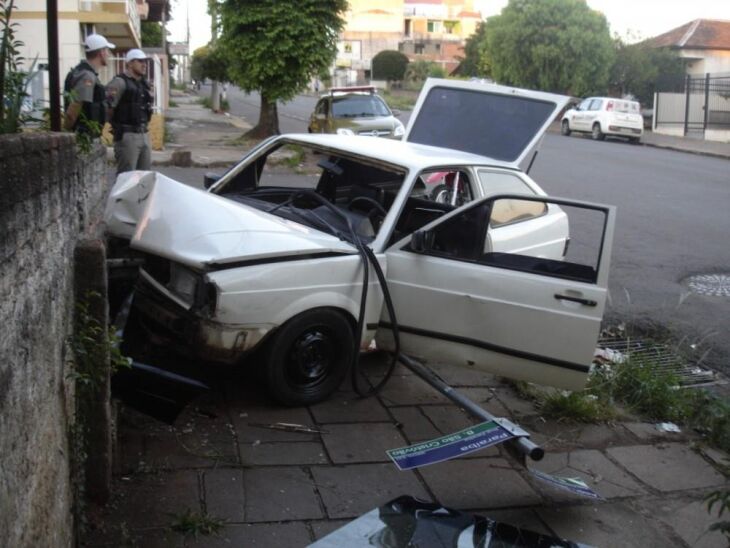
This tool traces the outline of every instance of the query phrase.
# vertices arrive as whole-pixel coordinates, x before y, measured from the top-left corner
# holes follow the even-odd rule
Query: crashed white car
[[[133,310],[146,330],[186,355],[208,361],[261,367],[272,396],[284,404],[309,404],[326,398],[343,381],[357,349],[367,349],[374,339],[380,349],[395,350],[394,323],[398,327],[400,352],[417,358],[474,368],[499,375],[570,389],[580,388],[586,380],[605,305],[615,210],[610,207],[548,197],[522,169],[532,161],[545,130],[569,98],[483,83],[428,79],[402,141],[335,135],[283,135],[264,141],[205,191],[179,183],[153,171],[121,174],[113,188],[105,214],[111,249],[142,261],[136,284]],[[434,193],[434,178],[442,182]]]

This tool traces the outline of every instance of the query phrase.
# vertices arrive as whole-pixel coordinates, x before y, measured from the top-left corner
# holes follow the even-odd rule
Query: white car
[[[309,404],[326,398],[343,380],[355,354],[375,340],[380,349],[395,350],[394,324],[398,325],[400,351],[414,357],[478,369],[503,376],[571,389],[582,388],[592,359],[605,304],[614,219],[613,207],[549,198],[520,167],[530,162],[547,127],[567,101],[567,97],[482,83],[428,79],[402,141],[335,135],[282,135],[261,143],[205,191],[188,186],[151,171],[121,174],[112,190],[105,215],[111,248],[116,254],[143,262],[135,286],[133,313],[146,331],[183,354],[207,361],[260,367],[273,398],[285,404]],[[435,173],[450,173],[451,186],[437,201],[428,186]]]
[[[573,131],[590,133],[593,140],[603,140],[607,135],[627,138],[632,142],[638,143],[643,135],[643,120],[639,103],[635,101],[604,97],[591,97],[584,100],[579,104],[565,113],[561,121],[561,133],[568,137]]]

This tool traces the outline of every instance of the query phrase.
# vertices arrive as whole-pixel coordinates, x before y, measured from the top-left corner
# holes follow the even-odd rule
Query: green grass
[[[207,108],[212,110],[212,102],[209,96],[200,97],[197,102]],[[230,110],[230,106],[227,100],[220,100],[220,107],[221,111],[225,111],[226,112]]]
[[[413,93],[405,91],[396,91],[382,90],[381,95],[391,109],[406,110],[412,110],[417,100],[417,93]]]
[[[730,403],[702,388],[681,388],[678,377],[662,368],[650,358],[629,355],[625,362],[594,367],[585,390],[573,392],[545,390],[523,383],[513,383],[515,390],[523,397],[534,400],[542,413],[549,418],[582,422],[601,422],[619,418],[623,409],[653,422],[670,421],[700,432],[711,445],[730,452]]]
[[[189,509],[185,512],[175,516],[170,528],[174,531],[178,532],[187,536],[192,536],[196,537],[200,535],[208,536],[217,534],[224,524],[224,520],[209,515],[205,513],[197,513]]]

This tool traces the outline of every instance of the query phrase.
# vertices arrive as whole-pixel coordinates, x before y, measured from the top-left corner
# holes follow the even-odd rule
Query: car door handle
[[[597,306],[597,301],[593,300],[585,299],[579,297],[567,296],[568,295],[555,294],[554,297],[559,300],[564,300],[581,304],[587,306],[593,307]]]

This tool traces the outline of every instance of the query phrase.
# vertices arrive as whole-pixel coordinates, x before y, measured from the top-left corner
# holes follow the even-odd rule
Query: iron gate
[[[655,103],[656,124],[681,125],[685,136],[702,138],[707,129],[730,130],[730,75],[714,75],[708,74],[699,77],[688,75],[679,85],[668,86],[661,92],[656,94]]]

